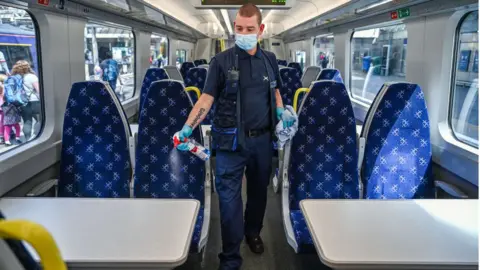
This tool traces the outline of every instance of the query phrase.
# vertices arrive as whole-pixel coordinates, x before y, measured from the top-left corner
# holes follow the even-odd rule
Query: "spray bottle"
[[[184,143],[186,143],[190,152],[199,158],[204,161],[207,161],[210,157],[210,151],[200,144],[198,143],[193,139],[189,139],[185,138],[183,142],[181,142],[179,136],[178,132],[176,133],[175,133],[173,137],[174,147],[176,148],[179,144]]]

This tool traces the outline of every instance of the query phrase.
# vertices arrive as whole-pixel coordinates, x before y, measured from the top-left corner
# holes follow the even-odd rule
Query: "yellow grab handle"
[[[192,86],[188,86],[190,87],[186,87],[185,90],[185,91],[189,92],[187,91],[192,91],[196,93],[197,97],[197,99],[199,99],[201,94],[201,90],[200,92],[199,88]]]
[[[40,258],[43,270],[68,270],[62,258],[59,250],[52,236],[42,225],[26,220],[0,220],[0,238],[5,238],[25,241],[31,245],[36,251]]]
[[[294,111],[297,112],[297,108],[298,98],[299,94],[304,92],[307,93],[310,91],[310,88],[300,88],[295,92],[294,99],[293,103]]]

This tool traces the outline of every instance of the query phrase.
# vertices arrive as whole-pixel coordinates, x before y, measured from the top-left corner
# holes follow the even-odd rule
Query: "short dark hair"
[[[261,25],[262,23],[262,14],[260,10],[256,5],[249,3],[248,3],[244,5],[239,9],[238,14],[243,17],[252,17],[256,15],[257,17],[258,24]]]

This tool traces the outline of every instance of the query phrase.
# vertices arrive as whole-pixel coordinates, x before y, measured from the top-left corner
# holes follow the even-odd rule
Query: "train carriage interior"
[[[296,134],[281,148],[272,144],[273,162],[262,232],[266,252],[254,254],[245,242],[241,244],[242,269],[292,270],[324,269],[478,269],[479,88],[478,83],[479,33],[478,0],[78,0],[0,0],[0,269],[49,270],[82,269],[220,269],[218,253],[223,249],[219,200],[216,184],[216,153],[211,133],[215,110],[211,110],[191,137],[211,153],[209,160],[176,149],[172,137],[181,130],[189,114],[204,91],[211,61],[216,55],[236,46],[234,21],[241,6],[250,2],[259,8],[265,28],[257,43],[260,49],[275,53],[281,83],[278,87],[284,105],[291,105],[298,117]],[[242,197],[246,203],[246,179],[244,175]]]

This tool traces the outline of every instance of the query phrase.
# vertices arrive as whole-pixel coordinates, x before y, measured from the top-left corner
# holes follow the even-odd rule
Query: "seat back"
[[[204,64],[197,66],[201,68],[206,68],[208,71],[209,65],[207,64]]]
[[[323,69],[318,76],[317,80],[332,80],[339,83],[343,83],[343,79],[342,79],[340,71],[337,69]]]
[[[280,75],[282,80],[283,86],[279,89],[281,94],[284,105],[292,105],[293,107],[293,103],[294,95],[296,90],[302,87],[301,78],[300,72],[294,68],[290,68],[286,67],[288,68],[281,68],[280,71]]]
[[[161,80],[153,83],[147,95],[142,112],[139,117],[139,130],[134,182],[134,194],[136,198],[190,198],[199,200],[203,205],[204,197],[205,165],[203,161],[188,152],[181,152],[174,148],[172,139],[175,133],[181,130],[193,106],[189,96],[186,92],[182,83],[174,80]],[[193,131],[191,138],[202,144],[202,140],[199,127]]]
[[[183,78],[179,70],[176,66],[165,66],[164,69],[167,72],[169,79],[181,81],[183,81]]]
[[[169,79],[168,75],[164,69],[160,68],[148,68],[146,72],[142,85],[141,90],[139,101],[140,102],[139,111],[141,111],[142,106],[151,84],[152,83],[159,80]]]
[[[64,120],[59,185],[59,196],[64,197],[129,197],[129,185],[132,173],[129,150],[129,140],[131,133],[123,108],[111,88],[103,82],[97,81],[73,83],[68,100]]]
[[[192,86],[198,88],[202,93],[204,87],[207,75],[208,70],[204,68],[198,67],[194,67],[196,68],[191,68],[187,73],[185,80],[185,84],[188,88]],[[192,100],[193,104],[195,104],[198,98],[194,92],[188,92],[193,94],[190,95],[190,96]]]
[[[401,199],[434,198],[434,186],[432,176],[432,159],[430,140],[430,126],[427,109],[422,90],[417,84],[407,83],[386,84],[378,93],[367,115],[361,135],[366,141],[361,171],[364,185],[364,197],[368,199]]]
[[[198,67],[198,66],[206,64],[208,64],[207,60],[205,59],[197,59],[199,60],[194,60],[194,65]]]
[[[185,80],[187,75],[188,70],[190,70],[190,69],[195,67],[195,65],[191,62],[186,62],[182,63],[180,68],[180,72],[182,76],[183,80]]]
[[[309,66],[311,67],[307,67],[304,74],[303,75],[301,80],[303,89],[304,88],[308,88],[312,85],[310,84],[317,79],[321,71],[321,68],[317,66]]]
[[[288,64],[288,67],[294,68],[298,70],[300,72],[300,76],[304,75],[303,74],[303,70],[300,64],[301,63],[296,62],[292,62]]]
[[[299,210],[299,202],[304,199],[326,199],[359,198],[359,186],[357,168],[357,151],[355,119],[348,94],[345,85],[331,81],[319,81],[314,83],[304,99],[299,110],[299,129],[287,150],[285,163],[288,164],[289,192],[290,210]]]
[[[285,66],[285,68],[288,64],[289,63],[285,60],[283,60],[277,59],[277,64],[283,66]]]

